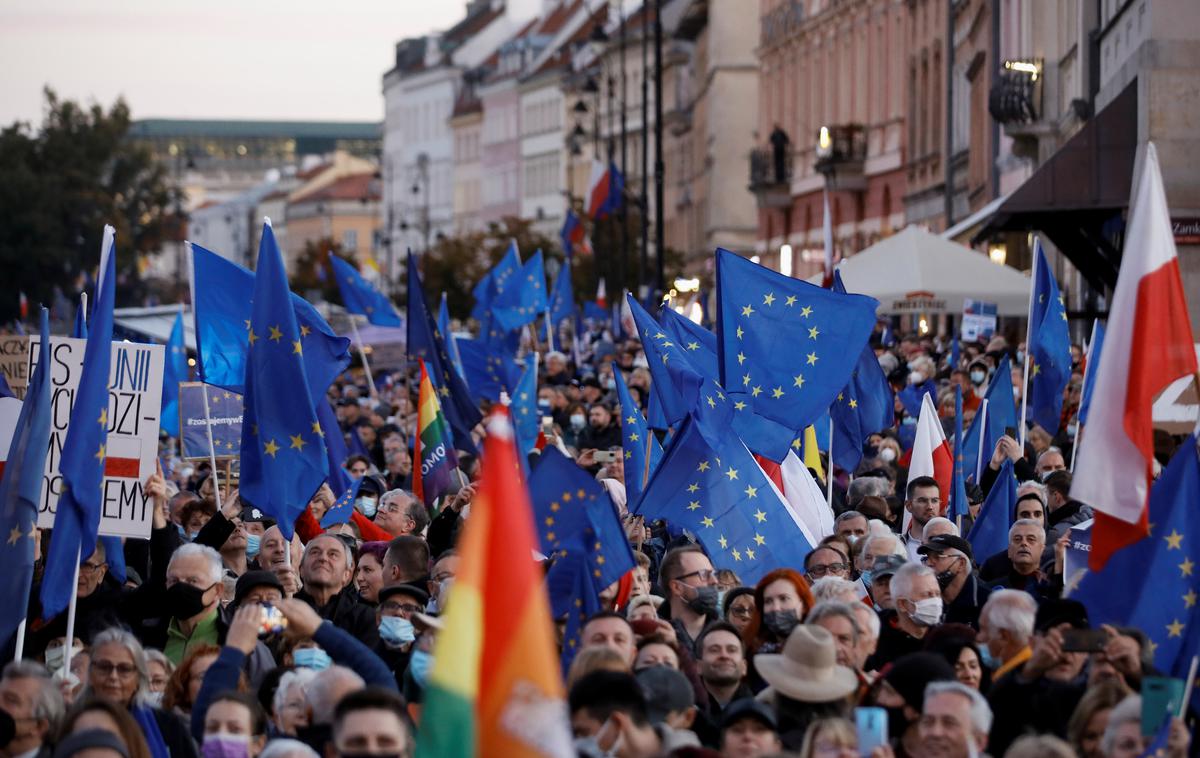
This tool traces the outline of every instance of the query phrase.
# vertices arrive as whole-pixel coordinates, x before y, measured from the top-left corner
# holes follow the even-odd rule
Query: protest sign
[[[164,361],[164,346],[127,342],[113,342],[109,388],[108,428],[101,518],[99,535],[148,538],[152,524],[151,502],[143,493],[142,484],[154,472],[157,455]],[[51,337],[49,354],[51,378],[51,436],[38,519],[38,528],[52,528],[59,497],[64,489],[59,467],[68,430],[72,407],[81,377],[86,340],[64,337]],[[41,356],[40,344],[34,342],[28,357],[27,376],[31,375]]]
[[[1,397],[0,402],[0,475],[2,475],[11,442],[19,417],[22,405],[22,401],[9,397]]]
[[[997,315],[998,309],[996,304],[965,298],[961,329],[961,338],[965,341],[988,340],[995,334],[997,323]]]
[[[1064,558],[1064,568],[1063,572],[1065,596],[1069,597],[1078,586],[1088,568],[1093,520],[1089,520],[1070,528],[1070,540]]]
[[[182,458],[207,460],[210,456],[208,433],[205,418],[204,395],[207,390],[209,411],[208,418],[211,423],[213,444],[217,458],[238,456],[240,451],[243,411],[242,395],[198,382],[181,382],[179,397]]]
[[[29,378],[28,363],[29,340],[28,336],[7,335],[0,337],[0,371],[17,398],[23,401]]]

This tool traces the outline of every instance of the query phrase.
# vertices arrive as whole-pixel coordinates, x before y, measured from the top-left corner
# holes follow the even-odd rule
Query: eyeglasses
[[[408,603],[401,604],[397,603],[387,603],[380,607],[384,611],[398,611],[409,614],[423,612],[424,609],[420,606],[414,604]]]
[[[84,562],[80,566],[81,571],[87,571],[89,574],[99,570],[105,566],[105,563]]]
[[[729,615],[741,618],[750,618],[753,614],[753,608],[748,606],[732,606],[729,610]]]
[[[717,573],[715,569],[702,569],[678,576],[674,579],[682,581],[691,577],[697,577],[704,583],[716,578]]]
[[[121,679],[129,678],[137,673],[137,667],[131,664],[123,663],[118,664],[108,661],[91,661],[90,666],[91,670],[103,677],[111,676],[115,671]]]
[[[828,564],[815,564],[808,569],[807,574],[816,578],[820,578],[831,572],[835,574],[844,574],[848,569],[847,563],[836,562]]]

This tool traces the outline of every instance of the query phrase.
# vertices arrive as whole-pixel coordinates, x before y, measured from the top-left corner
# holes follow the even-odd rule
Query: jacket
[[[990,596],[992,589],[980,580],[977,574],[972,572],[964,583],[954,600],[946,604],[944,622],[965,624],[978,629],[980,611]]]
[[[304,589],[297,593],[296,598],[304,601],[314,608],[322,618],[331,622],[370,648],[374,648],[379,643],[378,628],[375,619],[375,610],[362,602],[356,590],[347,586],[333,596],[331,600],[323,606],[317,606],[313,598]]]

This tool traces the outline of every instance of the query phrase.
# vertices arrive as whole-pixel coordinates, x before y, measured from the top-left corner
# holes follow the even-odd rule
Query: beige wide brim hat
[[[854,671],[836,663],[836,651],[833,637],[825,628],[808,625],[799,625],[790,634],[781,654],[758,654],[753,658],[758,674],[778,693],[801,702],[819,703],[839,700],[847,697],[857,689],[859,683]]]

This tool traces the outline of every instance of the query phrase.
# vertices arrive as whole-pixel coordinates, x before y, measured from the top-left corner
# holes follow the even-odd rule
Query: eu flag
[[[492,402],[499,402],[501,392],[512,393],[520,378],[521,373],[515,362],[507,352],[492,353],[484,342],[472,339],[462,339],[457,342],[463,365],[463,375],[469,387],[471,397],[478,401],[485,400]]]
[[[166,357],[164,370],[160,427],[171,436],[178,438],[180,434],[179,393],[179,383],[188,380],[187,354],[184,342],[184,330],[182,313],[178,313],[176,317],[166,345]]]
[[[833,424],[832,452],[835,463],[846,471],[854,472],[862,458],[862,446],[868,436],[894,425],[894,396],[871,346],[864,346],[852,371],[850,380],[831,405],[829,411]],[[839,271],[834,271],[833,292],[846,293]]]
[[[436,387],[441,398],[443,413],[450,424],[456,447],[473,455],[478,453],[471,436],[471,431],[482,419],[478,406],[473,402],[464,380],[453,368],[442,336],[431,315],[426,301],[415,258],[410,252],[407,268],[408,283],[407,350],[410,359],[424,358],[432,381]]]
[[[1063,394],[1071,374],[1071,359],[1068,321],[1063,298],[1045,257],[1039,240],[1035,243],[1034,282],[1031,296],[1028,349],[1029,370],[1027,407],[1028,419],[1040,425],[1053,437],[1060,428]]]
[[[646,420],[639,407],[630,394],[619,366],[614,361],[612,368],[618,399],[622,439],[624,480],[628,502],[635,503],[639,500],[643,488],[662,457],[662,447],[650,431]]]
[[[43,307],[40,311],[40,358],[30,379],[9,447],[7,460],[0,478],[0,538],[5,539],[0,545],[0,596],[4,597],[11,612],[0,615],[0,647],[5,647],[25,617],[33,576],[37,513],[42,491],[44,466],[50,443],[51,405],[50,361],[44,358],[49,355],[49,311]]]
[[[583,538],[578,536],[570,541],[561,554],[557,555],[546,577],[546,585],[554,620],[565,619],[561,652],[561,662],[564,676],[575,656],[584,645],[582,638],[582,630],[588,618],[601,610],[599,591],[595,588],[589,568],[589,558]]]
[[[307,506],[309,500],[328,476],[329,468],[323,437],[305,371],[303,341],[281,257],[269,222],[263,226],[254,286],[245,374],[244,421],[242,428],[240,489],[248,501],[276,520],[285,537],[291,539],[295,519]]]
[[[1151,488],[1149,499],[1150,536],[1116,552],[1100,572],[1087,571],[1074,589],[1068,588],[1070,597],[1086,604],[1092,625],[1104,623],[1140,628],[1149,636],[1155,666],[1175,677],[1184,678],[1192,657],[1200,653],[1200,575],[1194,559],[1200,554],[1200,512],[1196,506],[1200,499],[1200,460],[1197,449],[1197,438],[1193,435],[1185,440]]]
[[[255,289],[255,274],[194,243],[189,243],[193,266],[193,301],[199,374],[202,381],[242,394],[249,341],[248,333]],[[304,346],[304,368],[313,403],[323,396],[331,383],[350,363],[350,340],[337,336],[312,305],[295,294],[290,294],[291,301]]]
[[[706,377],[692,365],[675,341],[670,339],[661,325],[630,295],[629,306],[643,346],[652,380],[652,392],[656,393],[661,403],[664,416],[668,424],[674,424],[686,417],[698,400],[700,389]]]
[[[1006,550],[1009,538],[1009,530],[1014,522],[1017,497],[1017,485],[1011,460],[1006,459],[1002,465],[997,478],[980,509],[978,517],[966,537],[971,546],[974,554],[982,559]]]
[[[476,303],[471,313],[472,317],[481,322],[485,320],[495,298],[504,292],[509,282],[520,270],[521,263],[515,239],[509,245],[504,256],[474,287],[472,291]]]
[[[966,478],[977,482],[984,466],[1007,428],[1017,428],[1018,420],[1011,378],[1011,365],[1006,355],[1000,361],[990,381],[984,398],[963,440],[963,454]]]
[[[387,327],[403,327],[403,321],[389,299],[364,279],[352,264],[339,256],[331,254],[330,258],[335,278],[346,310],[352,314],[365,316],[371,324]]]
[[[457,343],[458,341],[452,330],[448,309],[447,294],[443,292],[441,298],[437,320],[438,329],[443,336],[451,363],[459,375],[465,379],[465,375]]]
[[[492,301],[491,311],[493,320],[503,331],[510,332],[518,329],[533,321],[548,308],[542,250],[538,249],[522,266],[520,270],[510,283]]]
[[[797,431],[814,422],[829,406],[846,385],[874,327],[878,300],[862,295],[837,293],[774,272],[734,253],[718,248],[716,265],[718,286],[718,348],[721,382],[735,400],[748,403],[758,414]]]
[[[1078,422],[1085,425],[1098,372],[1100,355],[1102,350],[1105,332],[1105,324],[1096,319],[1093,326],[1092,339],[1088,348],[1087,362],[1085,369],[1085,377],[1078,415]]]
[[[59,468],[62,478],[63,491],[59,499],[40,593],[44,619],[52,618],[66,608],[75,586],[74,576],[78,564],[95,553],[103,495],[102,488],[108,428],[116,421],[109,418],[109,382],[111,363],[116,258],[114,229],[105,226],[101,272],[82,366],[80,383],[76,392]]]
[[[566,260],[559,272],[549,301],[549,312],[551,323],[556,329],[565,320],[575,317],[577,310],[574,297],[571,275],[571,265],[569,260]]]
[[[715,380],[719,374],[717,358],[717,338],[713,333],[670,308],[664,306],[660,312],[659,321],[663,330],[671,341],[682,347],[689,362],[701,375]]]
[[[334,492],[341,492],[349,487],[351,478],[343,467],[349,455],[346,442],[332,406],[327,398],[321,398],[316,402],[315,410],[325,445],[329,471],[327,480]]]
[[[352,479],[350,484],[323,516],[319,525],[324,529],[349,522],[354,511],[355,500],[357,500],[361,485],[366,476]]]
[[[949,507],[946,516],[953,521],[969,515],[969,504],[965,484],[965,459],[963,453],[963,411],[962,386],[955,384],[955,391],[954,462],[952,472],[952,478]]]
[[[510,398],[510,404],[518,449],[521,456],[527,456],[534,448],[537,442],[540,420],[537,403],[537,382],[538,362],[534,353],[527,357],[524,371]]]
[[[695,533],[717,566],[733,568],[745,584],[752,584],[774,568],[800,566],[812,548],[780,494],[740,439],[728,432],[732,399],[709,381],[697,411],[687,417],[670,442],[635,511],[650,520],[661,518]]]

